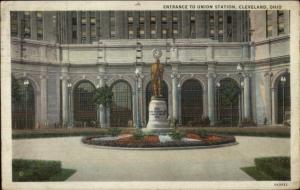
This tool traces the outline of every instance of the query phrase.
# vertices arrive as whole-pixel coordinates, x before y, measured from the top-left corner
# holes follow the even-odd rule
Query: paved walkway
[[[71,168],[78,171],[67,180],[72,181],[167,181],[171,181],[176,180],[185,181],[236,180],[254,180],[239,168],[242,167],[254,165],[254,158],[268,156],[286,156],[290,155],[290,138],[284,138],[246,137],[235,137],[240,144],[232,146],[219,148],[205,149],[179,150],[158,150],[154,151],[120,150],[101,149],[82,144],[79,137],[66,137],[62,138],[51,138],[31,139],[13,140],[13,158],[52,160],[61,160],[64,168]]]

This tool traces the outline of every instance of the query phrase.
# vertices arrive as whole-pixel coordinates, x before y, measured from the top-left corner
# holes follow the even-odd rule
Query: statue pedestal
[[[165,99],[160,97],[152,97],[149,106],[149,120],[147,126],[144,130],[146,132],[157,132],[159,133],[168,132],[170,129],[167,118],[167,107]]]

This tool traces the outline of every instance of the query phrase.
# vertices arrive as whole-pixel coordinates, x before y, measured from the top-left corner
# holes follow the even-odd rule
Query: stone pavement
[[[243,172],[240,167],[250,166],[254,165],[254,158],[258,157],[273,156],[290,156],[290,138],[248,137],[236,137],[239,144],[231,146],[218,148],[204,149],[174,150],[116,150],[104,149],[92,147],[81,143],[81,137],[69,137],[51,138],[29,139],[13,140],[13,158],[52,160],[60,160],[64,168],[70,168],[78,170],[67,181],[175,181],[203,181],[248,180],[254,180]]]

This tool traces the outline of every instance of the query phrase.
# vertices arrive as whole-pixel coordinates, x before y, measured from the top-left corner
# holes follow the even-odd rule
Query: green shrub
[[[133,133],[133,137],[135,140],[139,140],[143,139],[145,134],[143,132],[141,129],[135,129]]]
[[[267,174],[273,178],[275,180],[289,180],[290,178],[290,158],[288,157],[267,157],[265,158],[256,158],[255,160],[255,164],[258,170],[259,170]]]
[[[34,160],[14,159],[13,160],[12,164],[13,174],[13,181],[46,181],[52,176],[60,172],[61,170],[61,162],[57,161],[50,161]]]
[[[172,128],[170,135],[170,137],[174,140],[178,140],[178,141],[182,139],[185,135],[184,133],[179,130],[173,129]]]
[[[107,132],[110,136],[118,136],[122,131],[122,129],[118,128],[109,128]]]
[[[189,121],[187,125],[190,127],[206,127],[210,126],[210,121],[209,117],[206,116],[201,118],[196,118],[190,121]]]
[[[241,123],[240,126],[241,127],[250,127],[257,126],[257,125],[253,120],[248,118],[244,118]]]
[[[200,137],[204,137],[204,138],[208,136],[210,134],[206,131],[208,130],[201,129],[197,129],[199,130],[196,130],[196,135],[197,133]]]
[[[170,124],[170,128],[177,128],[178,120],[176,119],[171,119]]]

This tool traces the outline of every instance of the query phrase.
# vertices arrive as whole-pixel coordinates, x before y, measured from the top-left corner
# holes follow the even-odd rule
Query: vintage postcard
[[[295,1],[86,1],[55,1],[9,2],[1,2],[1,102],[2,188],[7,190],[36,189],[296,189],[300,188],[299,139],[300,114],[299,17],[299,2]]]

